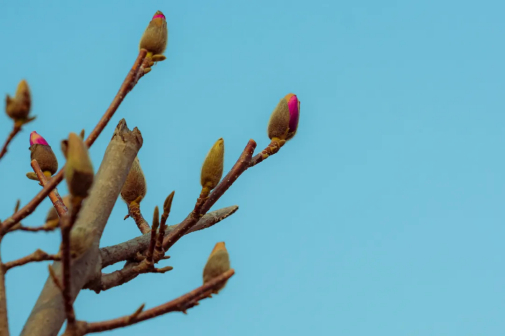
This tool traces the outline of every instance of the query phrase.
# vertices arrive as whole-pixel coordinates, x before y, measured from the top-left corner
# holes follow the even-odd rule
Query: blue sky
[[[214,141],[223,136],[226,148],[225,170],[231,167],[250,137],[257,141],[259,150],[267,145],[266,127],[269,116],[281,97],[293,91],[302,102],[298,135],[277,155],[245,173],[215,207],[239,205],[240,211],[213,228],[184,237],[170,252],[173,271],[163,275],[144,275],[127,284],[101,294],[83,291],[76,302],[77,318],[94,322],[131,313],[143,302],[148,308],[172,299],[200,285],[203,266],[216,241],[225,241],[237,274],[220,294],[186,314],[175,313],[107,335],[135,335],[160,332],[178,335],[501,335],[505,334],[504,245],[505,160],[503,155],[505,123],[503,92],[505,88],[503,1],[342,1],[218,0],[214,1],[5,2],[0,5],[0,39],[3,44],[0,92],[13,94],[20,79],[27,78],[33,93],[33,113],[39,117],[14,140],[7,155],[0,162],[0,219],[9,216],[18,197],[25,205],[41,187],[24,177],[29,168],[28,135],[35,129],[51,143],[63,163],[58,143],[72,131],[91,130],[109,104],[136,57],[139,39],[156,9],[165,12],[170,33],[167,60],[155,66],[126,99],[90,152],[97,168],[116,124],[122,117],[142,131],[145,143],[139,154],[149,189],[142,208],[147,218],[172,190],[177,190],[169,225],[179,222],[190,211],[199,192],[199,173],[202,161]],[[12,335],[18,335],[47,276],[46,264],[33,264],[7,273],[9,317]],[[39,247],[56,253],[60,235],[16,233],[4,238],[1,251],[4,261],[24,256]],[[132,220],[122,221],[127,207],[118,200],[101,242],[105,247],[139,235]],[[23,224],[40,226],[50,205],[47,200]],[[12,125],[6,115],[0,115],[0,138],[7,136]]]

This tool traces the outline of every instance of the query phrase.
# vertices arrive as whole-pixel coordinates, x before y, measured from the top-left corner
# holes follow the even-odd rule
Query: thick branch
[[[171,312],[177,311],[186,312],[186,310],[197,305],[199,301],[210,296],[212,290],[226,281],[234,275],[234,270],[231,269],[226,272],[192,291],[176,299],[145,311],[138,313],[138,311],[131,315],[122,317],[107,321],[91,323],[87,323],[83,325],[84,334],[106,331],[124,327],[150,319]]]
[[[39,249],[37,249],[37,250],[29,255],[22,258],[5,263],[4,266],[5,271],[6,271],[14,267],[21,266],[31,262],[35,262],[56,260],[60,260],[60,255],[58,254],[49,254]]]
[[[100,267],[99,258],[99,243],[101,236],[133,161],[142,145],[142,136],[136,128],[132,131],[128,130],[125,121],[121,120],[116,129],[111,141],[108,146],[88,197],[85,202],[73,230],[80,235],[83,252],[72,264],[71,277],[72,299],[74,299],[87,281],[89,276],[96,273],[96,268]],[[34,307],[22,332],[21,336],[56,336],[65,319],[65,312],[60,291],[49,277]],[[61,264],[56,262],[53,268],[56,275],[61,278]]]
[[[143,235],[119,244],[107,247],[101,248],[100,252],[102,263],[102,268],[109,266],[121,261],[134,259],[137,254],[143,252],[148,248],[150,240],[150,234],[145,234]],[[190,232],[201,230],[212,226],[236,212],[238,210],[238,206],[232,206],[220,209],[219,209],[203,216],[193,228]],[[179,224],[176,225],[168,226],[165,231],[166,236],[171,233]]]
[[[140,50],[137,58],[132,68],[128,74],[111,104],[96,126],[85,141],[85,144],[90,148],[110,120],[129,91],[131,91],[138,81],[144,74],[144,70],[151,61],[150,57],[146,57],[147,51],[145,50]],[[10,228],[23,219],[30,215],[35,209],[56,186],[63,180],[64,174],[64,166],[60,170],[51,180],[30,202],[1,224],[0,235],[8,232]]]

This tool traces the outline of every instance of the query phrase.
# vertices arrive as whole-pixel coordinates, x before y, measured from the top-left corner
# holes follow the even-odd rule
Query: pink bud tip
[[[161,13],[158,13],[154,15],[152,19],[153,19],[153,20],[157,18],[162,18],[160,19],[166,20],[165,16]]]
[[[49,145],[45,139],[34,131],[30,133],[30,146],[34,145],[35,144],[45,145],[49,146]]]
[[[292,95],[288,100],[288,106],[290,114],[289,130],[290,132],[296,130],[298,124],[299,116],[300,103],[296,95]]]

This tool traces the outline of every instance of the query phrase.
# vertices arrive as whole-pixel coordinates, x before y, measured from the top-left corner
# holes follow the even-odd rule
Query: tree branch
[[[39,249],[37,249],[37,250],[29,255],[19,259],[5,263],[4,268],[5,272],[10,269],[14,267],[21,266],[31,262],[49,261],[54,260],[60,260],[60,255],[58,254],[49,254]]]
[[[137,311],[133,314],[107,321],[81,324],[82,335],[92,333],[106,331],[124,327],[150,319],[171,312],[180,311],[185,313],[187,309],[191,308],[198,304],[198,301],[211,296],[210,295],[213,289],[225,282],[234,275],[234,270],[231,269],[217,277],[192,291],[178,298],[166,303],[142,312]]]
[[[4,267],[0,267],[0,335],[10,336],[9,335],[8,317],[7,312],[6,294],[5,281],[5,273],[6,271]],[[0,258],[0,265],[2,264],[1,257]]]
[[[22,125],[19,123],[15,122],[14,125],[13,129],[8,136],[1,150],[0,151],[0,160],[7,152],[7,148],[10,143],[14,138],[21,130],[22,129]]]
[[[134,87],[138,81],[144,74],[144,69],[152,62],[150,57],[146,57],[147,52],[144,48],[139,53],[132,68],[126,77],[118,92],[107,110],[86,140],[85,143],[89,149],[96,140],[117,110],[119,106],[126,96]],[[0,231],[0,235],[2,235],[9,231],[9,229],[17,223],[31,214],[35,209],[54,188],[63,180],[64,172],[64,166],[60,170],[42,190],[26,205],[1,224]]]
[[[88,197],[85,202],[73,230],[77,232],[81,238],[83,253],[73,261],[71,271],[71,296],[73,301],[88,280],[89,276],[95,274],[97,267],[100,267],[99,258],[99,244],[101,236],[117,198],[129,172],[132,163],[142,144],[142,136],[136,128],[132,131],[128,130],[124,118],[119,123],[108,146]],[[21,336],[56,336],[65,319],[65,312],[60,290],[49,277],[22,331]],[[55,261],[53,269],[55,274],[61,276],[61,263]]]
[[[150,234],[144,234],[144,235],[116,245],[105,247],[100,249],[100,254],[102,262],[102,268],[115,264],[115,263],[127,260],[134,259],[138,253],[145,251],[148,248],[150,240]],[[206,229],[214,225],[228,217],[238,210],[238,206],[232,206],[220,209],[219,209],[203,216],[193,228],[190,232]],[[168,226],[165,231],[165,234],[168,234],[174,230],[180,224]]]

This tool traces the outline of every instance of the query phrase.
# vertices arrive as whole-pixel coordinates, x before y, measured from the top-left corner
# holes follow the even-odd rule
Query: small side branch
[[[0,151],[0,159],[7,153],[7,149],[10,143],[14,138],[21,130],[22,129],[22,125],[20,123],[16,123],[15,121],[13,129],[8,136],[8,137],[5,142]]]
[[[148,247],[150,242],[150,234],[145,234],[143,235],[119,244],[107,247],[101,248],[100,252],[102,263],[102,268],[112,265],[118,262],[134,259],[138,253],[145,251]],[[213,211],[203,216],[197,223],[188,233],[208,228],[216,224],[230,216],[238,210],[238,206],[231,206]],[[180,224],[172,225],[165,228],[165,236],[175,230],[181,223]]]
[[[58,254],[49,254],[39,249],[37,249],[37,250],[29,255],[19,259],[5,263],[4,266],[4,270],[6,271],[14,267],[21,266],[29,263],[32,262],[51,261],[60,260],[60,255]]]
[[[231,269],[192,291],[176,299],[145,311],[138,309],[133,314],[107,321],[90,323],[81,322],[79,329],[82,331],[81,335],[92,333],[101,332],[124,327],[157,317],[167,313],[177,311],[185,313],[187,309],[191,308],[197,305],[199,301],[210,296],[214,288],[218,287],[234,275],[234,270]]]

